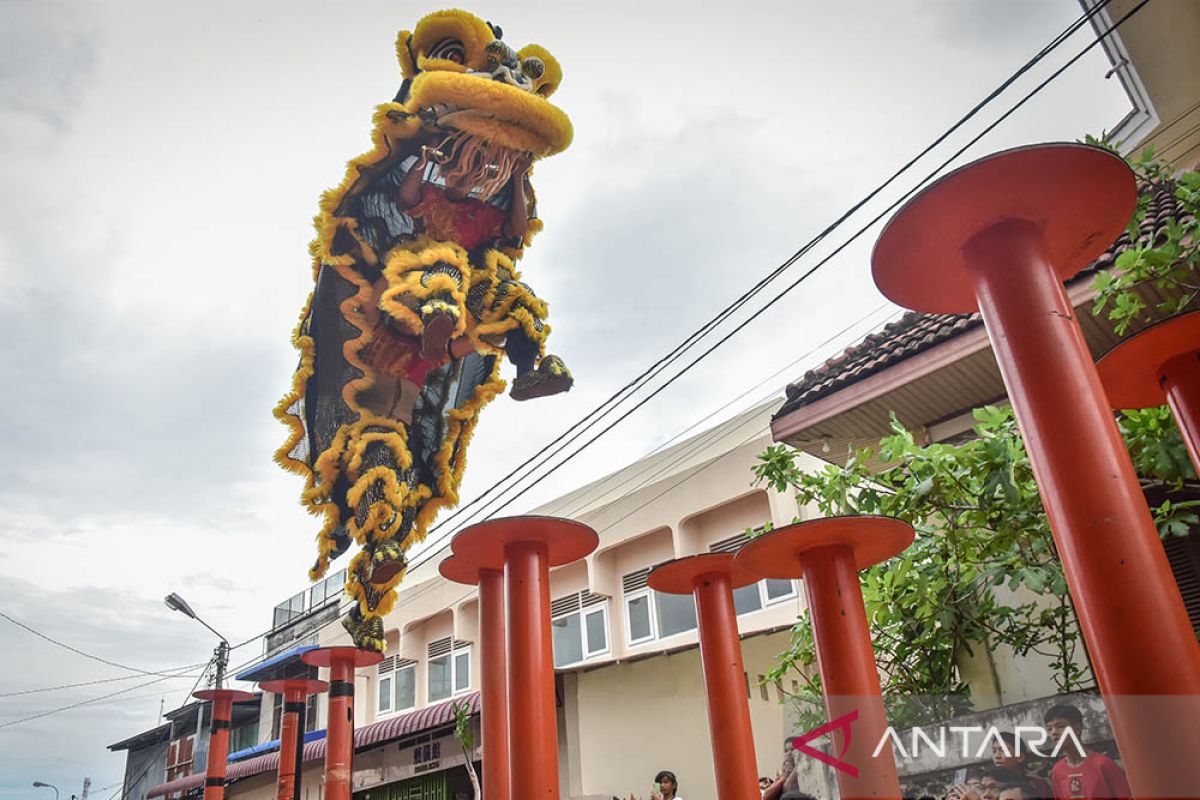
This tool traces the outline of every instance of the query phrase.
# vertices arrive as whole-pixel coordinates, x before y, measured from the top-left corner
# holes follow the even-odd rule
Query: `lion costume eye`
[[[427,52],[427,58],[445,60],[458,64],[466,64],[466,49],[462,41],[452,38],[444,38],[435,43]]]

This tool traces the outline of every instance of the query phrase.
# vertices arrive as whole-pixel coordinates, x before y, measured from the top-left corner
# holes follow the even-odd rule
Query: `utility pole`
[[[216,667],[215,688],[220,689],[224,688],[223,684],[225,672],[228,663],[230,647],[227,641],[222,638],[214,652],[214,658]]]
[[[80,796],[80,800],[87,800],[89,792],[91,781],[90,777],[85,777],[83,783],[82,792]]]

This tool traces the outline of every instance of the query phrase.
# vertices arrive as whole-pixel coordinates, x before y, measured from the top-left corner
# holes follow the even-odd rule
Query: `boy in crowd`
[[[1020,781],[1013,783],[1005,784],[1001,789],[999,796],[999,800],[1037,800],[1041,795],[1037,794],[1035,789],[1032,784],[1026,781]]]
[[[1024,800],[1044,799],[1049,800],[1054,796],[1051,784],[1044,779],[1027,773],[1029,749],[1027,743],[1019,742],[1014,732],[997,732],[1003,742],[994,742],[992,746],[993,765],[1012,770],[1020,776],[1020,782],[1028,784]]]
[[[1065,755],[1054,766],[1051,772],[1051,783],[1056,800],[1069,800],[1077,798],[1131,798],[1132,794],[1128,781],[1119,766],[1110,757],[1082,746],[1083,725],[1081,712],[1074,705],[1062,704],[1050,708],[1043,717],[1053,746],[1057,748],[1061,740],[1070,732],[1072,740],[1063,744],[1061,752]]]

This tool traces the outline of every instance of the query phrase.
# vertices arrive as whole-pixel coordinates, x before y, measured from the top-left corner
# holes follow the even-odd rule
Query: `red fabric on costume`
[[[1132,798],[1132,791],[1124,774],[1118,765],[1109,757],[1097,752],[1088,753],[1083,763],[1077,766],[1070,765],[1066,758],[1059,760],[1054,766],[1051,772],[1051,782],[1056,800],[1068,800],[1076,798]]]
[[[410,209],[408,213],[424,222],[426,233],[436,239],[454,242],[468,251],[500,238],[507,213],[494,205],[469,197],[460,201],[452,201],[440,187],[425,185],[421,201]]]

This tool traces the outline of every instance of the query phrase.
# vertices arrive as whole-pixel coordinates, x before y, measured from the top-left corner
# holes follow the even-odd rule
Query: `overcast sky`
[[[238,642],[269,627],[272,606],[305,586],[316,523],[297,506],[300,482],[270,461],[285,432],[269,413],[296,365],[288,337],[311,282],[307,248],[319,193],[339,183],[346,160],[367,149],[371,109],[397,91],[394,34],[441,4],[271,2],[61,4],[4,0],[0,6],[0,410],[0,611],[89,653],[150,672],[205,661],[214,643],[203,628],[162,606],[162,595],[176,590],[227,637]],[[471,10],[502,25],[510,44],[541,43],[558,56],[566,77],[554,99],[575,121],[573,147],[538,166],[535,181],[546,229],[526,255],[524,276],[551,305],[551,348],[569,363],[578,382],[571,394],[520,405],[503,396],[485,411],[470,453],[465,498],[482,490],[684,338],[948,126],[1081,13],[1076,2],[831,3],[786,1],[777,3],[479,2]],[[520,511],[630,462],[751,388],[729,411],[761,398],[886,318],[866,263],[874,230],[596,445],[507,510]],[[57,784],[66,798],[90,775],[94,792],[122,779],[125,758],[104,746],[155,725],[160,708],[179,705],[192,679],[137,686],[152,678],[84,659],[0,619],[0,694],[133,675],[133,679],[61,691],[0,697],[0,795],[33,796],[33,779]],[[1115,126],[1129,106],[1098,47],[976,147],[972,155],[1034,141],[1074,139]],[[1050,71],[1043,65],[967,131],[976,132]],[[7,727],[7,722],[124,689],[112,699]],[[1086,44],[1087,29],[1047,60],[1055,67]],[[812,255],[826,254],[858,225]]]

